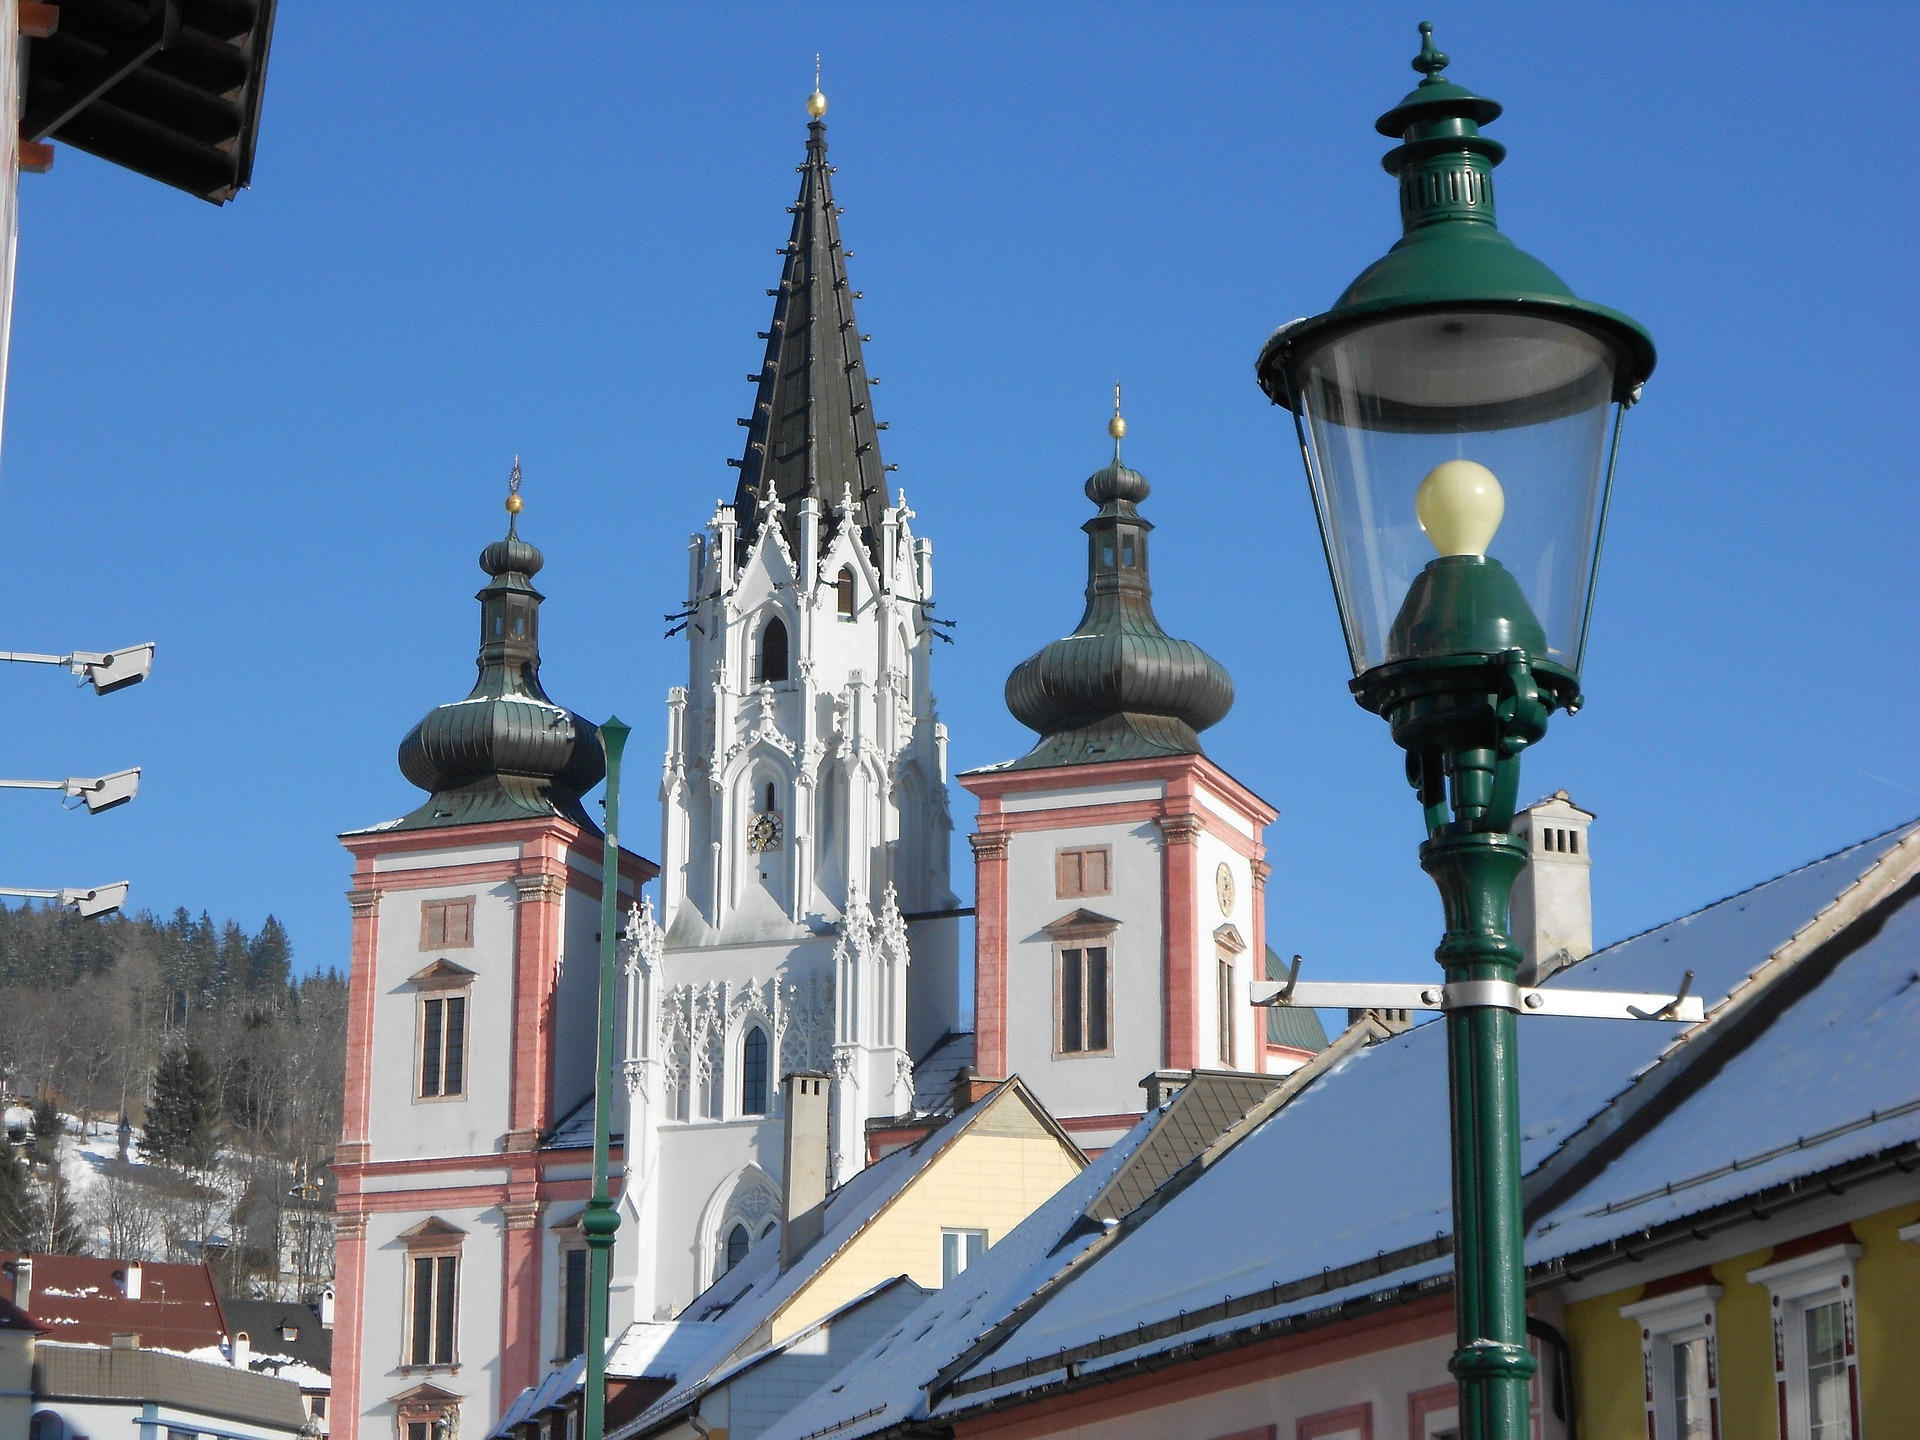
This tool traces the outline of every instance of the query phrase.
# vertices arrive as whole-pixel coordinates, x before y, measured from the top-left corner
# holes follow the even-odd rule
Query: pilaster
[[[1197,934],[1199,906],[1197,841],[1205,826],[1200,816],[1186,813],[1163,816],[1157,821],[1163,836],[1163,989],[1165,1012],[1163,1068],[1189,1070],[1199,1063],[1199,1016]]]
[[[1008,859],[1010,836],[1002,831],[970,835],[969,840],[975,859],[976,885],[976,926],[975,999],[976,1071],[985,1077],[1002,1078],[1006,1075],[1008,920]]]
[[[508,1124],[501,1149],[512,1154],[536,1149],[541,1133],[552,1124],[552,1038],[554,1021],[548,1005],[558,958],[565,881],[562,875],[542,872],[513,877],[516,903],[513,965],[512,1062]]]

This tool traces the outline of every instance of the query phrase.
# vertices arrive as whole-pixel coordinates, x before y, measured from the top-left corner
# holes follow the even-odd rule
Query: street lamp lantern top
[[[1448,61],[1423,23],[1418,85],[1377,121],[1378,130],[1401,141],[1382,161],[1399,182],[1403,235],[1388,253],[1361,273],[1326,313],[1279,327],[1261,352],[1256,370],[1264,392],[1295,415],[1356,677],[1404,663],[1523,652],[1558,704],[1575,704],[1617,426],[1608,427],[1609,412],[1632,403],[1656,359],[1648,334],[1627,316],[1579,298],[1551,269],[1500,233],[1491,178],[1505,148],[1479,131],[1502,107],[1445,77]],[[1465,551],[1453,542],[1460,524],[1484,538]],[[1462,461],[1484,482],[1460,486]],[[1363,705],[1372,691],[1356,679]]]

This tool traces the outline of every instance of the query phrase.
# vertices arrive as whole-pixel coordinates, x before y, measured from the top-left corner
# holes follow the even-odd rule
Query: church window
[[[1109,534],[1099,538],[1100,568],[1107,570],[1113,570],[1115,563],[1115,550],[1113,537]]]
[[[561,1360],[571,1359],[584,1353],[586,1345],[587,1313],[589,1273],[588,1253],[584,1246],[572,1245],[562,1250],[561,1345]]]
[[[778,1222],[774,1220],[769,1220],[762,1229],[760,1236],[762,1240],[766,1239],[774,1235],[778,1228]]]
[[[456,1098],[464,1094],[468,996],[464,993],[424,993],[420,1000],[418,1097],[428,1099]]]
[[[769,1107],[769,1041],[765,1030],[756,1024],[747,1031],[742,1048],[742,1089],[740,1107],[742,1115],[765,1115]]]
[[[751,1244],[749,1233],[744,1224],[735,1224],[727,1235],[725,1258],[725,1269],[729,1271],[739,1264],[747,1255]]]
[[[854,617],[856,606],[855,576],[851,566],[843,566],[838,573],[836,581],[836,606],[838,615],[845,618]]]
[[[1232,959],[1221,955],[1217,961],[1218,1058],[1222,1068],[1235,1068],[1237,1064],[1235,985],[1235,969]]]
[[[423,902],[420,948],[424,951],[429,950],[472,947],[473,943],[473,897]]]
[[[415,1366],[441,1366],[454,1364],[459,1254],[410,1254],[409,1312],[407,1364]]]
[[[1091,847],[1056,850],[1056,894],[1059,899],[1110,894],[1110,846]]]
[[[1110,1052],[1109,1034],[1110,1026],[1109,948],[1105,943],[1093,944],[1076,941],[1060,945],[1056,951],[1056,1012],[1059,1055],[1101,1054]]]
[[[755,676],[755,682],[783,682],[789,678],[789,648],[788,633],[783,621],[776,617],[769,620],[762,633]]]
[[[765,784],[763,791],[764,802],[762,808],[767,811],[775,810],[775,785],[770,781]]]
[[[942,1285],[947,1284],[982,1257],[987,1246],[987,1231],[980,1229],[959,1229],[947,1228],[942,1230]]]
[[[1134,536],[1128,535],[1122,538],[1121,564],[1122,568],[1131,569],[1135,567],[1136,540]]]

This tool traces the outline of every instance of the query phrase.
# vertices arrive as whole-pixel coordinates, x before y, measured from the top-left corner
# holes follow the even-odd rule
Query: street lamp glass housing
[[[1578,675],[1610,470],[1618,363],[1616,348],[1592,330],[1558,316],[1455,304],[1380,315],[1299,347],[1286,369],[1317,513],[1354,673],[1397,662],[1518,648]],[[1485,469],[1491,483],[1459,490],[1460,460]],[[1409,607],[1416,580],[1437,565],[1434,575]]]

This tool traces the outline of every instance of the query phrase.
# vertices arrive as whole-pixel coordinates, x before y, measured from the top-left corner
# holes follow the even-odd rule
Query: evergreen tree
[[[149,1160],[201,1169],[209,1168],[216,1154],[215,1123],[218,1111],[218,1094],[212,1065],[197,1045],[190,1042],[167,1053],[156,1070],[151,1101],[140,1146],[143,1156]]]
[[[31,1108],[31,1121],[32,1147],[34,1158],[42,1163],[56,1163],[59,1143],[65,1131],[64,1121],[55,1102],[51,1098],[43,1097],[34,1102]]]
[[[274,916],[268,914],[259,933],[248,943],[246,984],[248,989],[258,994],[279,994],[290,984],[291,946],[285,930]]]
[[[42,1218],[37,1196],[31,1183],[28,1167],[9,1138],[0,1133],[0,1248],[25,1253],[35,1250],[43,1229]]]

